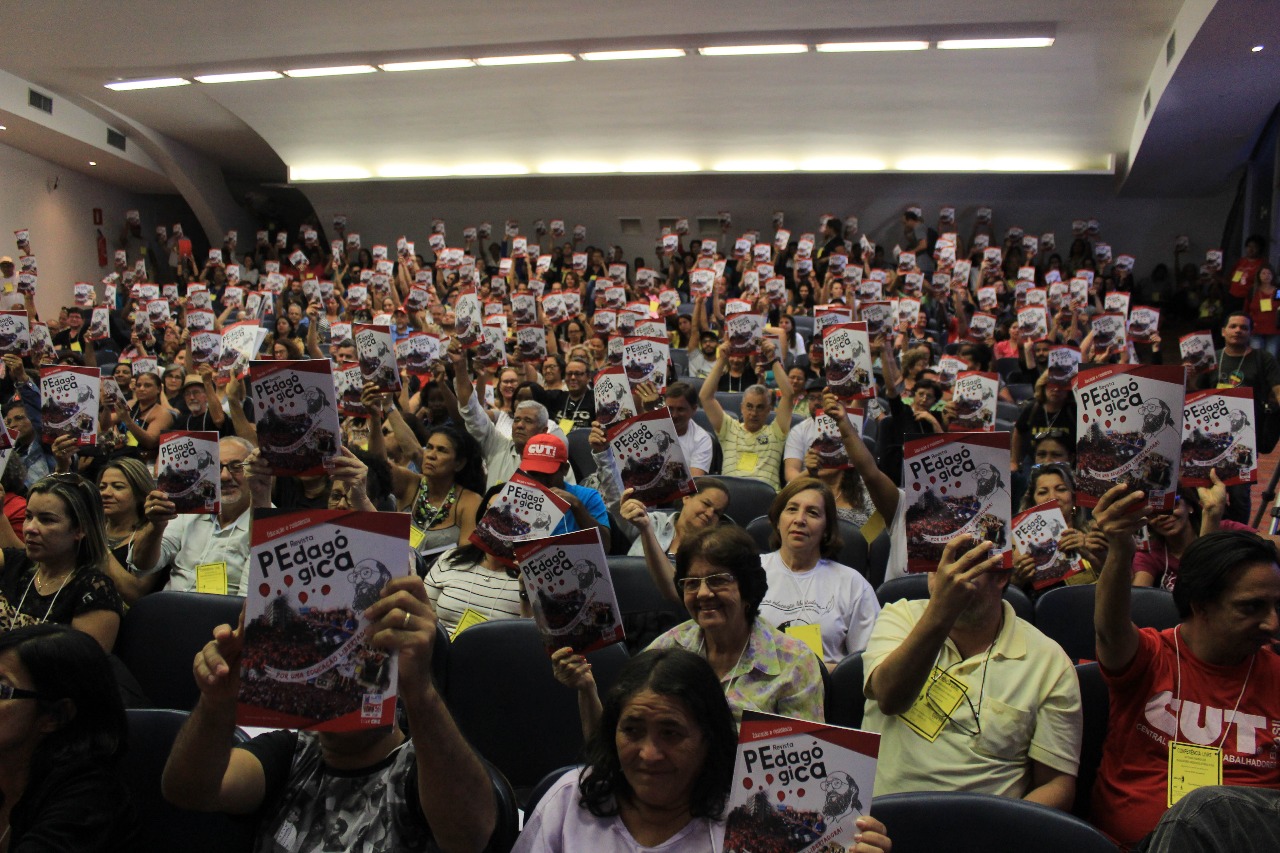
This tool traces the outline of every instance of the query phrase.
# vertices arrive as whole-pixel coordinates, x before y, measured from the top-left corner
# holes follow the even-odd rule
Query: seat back
[[[181,850],[185,853],[245,853],[253,849],[257,822],[253,817],[189,811],[175,807],[165,800],[161,792],[161,777],[176,735],[189,716],[185,711],[130,708],[128,712],[128,748],[121,759],[120,770],[141,820],[135,849],[154,851]]]
[[[836,725],[858,728],[862,725],[865,703],[863,688],[864,672],[862,653],[858,652],[845,657],[830,674],[830,685],[826,697],[825,712],[826,722]]]
[[[894,794],[874,797],[870,812],[883,822],[893,842],[893,853],[935,853],[942,850],[979,849],[987,853],[1023,853],[1032,848],[1038,853],[1117,853],[1118,848],[1099,831],[1078,818],[1057,809],[1016,798],[972,793],[931,792]]]
[[[730,497],[730,505],[725,514],[740,526],[745,527],[755,518],[761,514],[761,510],[767,512],[777,494],[776,489],[758,480],[734,476],[719,476],[719,480],[724,483]]]
[[[1043,632],[1061,645],[1073,661],[1091,661],[1097,658],[1093,622],[1094,603],[1096,588],[1093,584],[1055,588],[1044,593],[1035,604],[1036,624]],[[1130,589],[1131,599],[1131,619],[1140,628],[1149,627],[1162,630],[1176,626],[1180,620],[1171,593],[1161,589],[1135,587]]]
[[[676,347],[672,347],[669,351],[670,359],[677,378],[682,378],[688,376],[688,350]]]
[[[929,598],[928,583],[928,573],[919,573],[889,580],[880,585],[876,590],[877,598],[882,606],[900,600],[916,600]],[[1004,600],[1009,602],[1017,616],[1029,622],[1033,622],[1035,618],[1035,610],[1027,596],[1019,588],[1007,585],[1003,593]]]
[[[496,809],[495,828],[485,849],[486,853],[509,853],[519,835],[520,819],[520,804],[515,792],[505,775],[492,764],[482,758],[482,762],[488,775],[494,794]]]
[[[546,794],[566,773],[578,771],[583,765],[568,765],[551,771],[542,778],[531,790],[525,799],[523,806],[527,824],[529,816],[533,814],[541,800]]]
[[[1100,765],[1106,736],[1109,713],[1109,694],[1098,663],[1091,662],[1075,666],[1080,686],[1083,720],[1083,727],[1079,770],[1077,776],[1076,790],[1072,813],[1087,821],[1090,816],[1092,792]]]
[[[868,546],[868,560],[866,574],[867,579],[872,586],[877,588],[884,583],[891,549],[891,539],[888,529],[881,531]]]
[[[213,629],[222,624],[236,625],[244,602],[241,597],[182,592],[160,591],[144,597],[131,607],[123,619],[114,652],[135,677],[149,701],[150,707],[188,711],[194,708],[200,694],[192,672],[194,656],[212,639]]]
[[[767,553],[773,550],[770,546],[770,538],[773,530],[772,523],[768,517],[762,515],[753,519],[746,525],[745,529],[755,542],[761,553]]]
[[[715,398],[725,413],[740,419],[741,413],[741,405],[743,396],[743,392],[720,392],[716,391]]]
[[[673,627],[687,620],[689,616],[683,605],[670,601],[661,595],[650,574],[643,556],[611,556],[608,561],[610,575],[623,620],[628,651],[635,654],[647,647],[656,637]]]
[[[869,555],[869,548],[859,529],[850,522],[843,520],[839,520],[838,525],[842,546],[836,557],[836,561],[854,569],[866,577]]]
[[[484,758],[495,764],[520,794],[526,792],[551,770],[579,760],[583,745],[576,693],[558,683],[553,676],[549,655],[532,620],[495,620],[475,625],[457,637],[450,648],[447,704],[462,733]],[[613,645],[587,655],[600,693],[605,694],[628,656],[622,645]]]
[[[597,468],[589,442],[590,430],[585,429],[571,430],[567,435],[567,448],[571,467],[578,483],[582,483],[592,474],[596,472]]]

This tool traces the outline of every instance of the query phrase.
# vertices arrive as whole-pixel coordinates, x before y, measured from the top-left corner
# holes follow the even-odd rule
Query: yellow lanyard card
[[[759,459],[759,455],[755,452],[744,452],[739,454],[737,463],[736,470],[741,471],[754,471],[757,467]]]
[[[469,607],[466,607],[458,623],[450,637],[451,642],[466,629],[480,623],[488,621],[488,617]]]
[[[952,714],[964,699],[967,692],[965,685],[953,676],[935,666],[921,692],[909,710],[900,715],[900,719],[913,731],[930,742],[934,742]]]
[[[821,626],[816,624],[810,625],[790,625],[783,632],[802,641],[821,659],[823,659],[823,652],[821,632]]]
[[[411,524],[409,532],[409,542],[413,550],[417,550],[425,536],[425,532],[415,524]]]
[[[1223,782],[1223,769],[1222,752],[1220,748],[1169,740],[1167,806],[1171,807],[1185,795],[1199,788],[1209,786],[1221,786]]]
[[[559,421],[560,428],[566,435],[573,430],[575,420],[572,418],[561,418]]]
[[[220,594],[224,595],[228,594],[227,577],[227,562],[213,562],[211,563],[199,564],[195,567],[196,583],[196,591],[202,593]]]

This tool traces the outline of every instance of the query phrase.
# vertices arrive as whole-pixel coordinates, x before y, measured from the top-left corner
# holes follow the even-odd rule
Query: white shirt
[[[803,462],[804,456],[816,440],[816,422],[813,417],[808,417],[800,423],[793,425],[788,433],[784,453],[784,460],[793,459]]]
[[[684,435],[678,435],[677,440],[683,452],[688,467],[698,469],[705,472],[710,472],[713,455],[713,442],[709,433],[695,422],[690,420]]]
[[[886,581],[907,575],[907,538],[905,528],[906,493],[904,489],[899,488],[898,506],[893,519],[889,527],[890,541],[890,550],[885,577]]]
[[[155,566],[145,570],[134,565],[133,544],[129,547],[128,559],[130,570],[139,575],[145,575],[171,564],[172,568],[165,589],[185,592],[198,591],[196,566],[225,563],[227,594],[246,596],[248,587],[250,550],[249,535],[251,512],[247,507],[230,525],[223,527],[214,514],[183,514],[168,523],[162,535],[159,560]]]
[[[478,393],[473,393],[461,413],[466,429],[479,444],[483,453],[486,471],[486,488],[506,482],[519,467],[521,456],[510,437],[501,434],[490,419]],[[558,425],[548,422],[546,432],[557,435],[568,442]],[[577,484],[571,466],[565,474],[565,483]]]
[[[813,568],[804,572],[792,572],[784,563],[778,550],[760,557],[768,580],[768,591],[760,608],[760,617],[782,630],[793,625],[820,625],[822,632],[823,656],[826,663],[837,663],[849,654],[861,651],[865,648],[880,609],[874,589],[864,577],[851,567],[822,558]]]

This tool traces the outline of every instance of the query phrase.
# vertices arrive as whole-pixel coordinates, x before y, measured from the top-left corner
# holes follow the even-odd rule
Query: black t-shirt
[[[138,815],[128,789],[116,773],[92,761],[63,758],[62,762],[47,767],[47,772],[34,776],[12,810],[10,850],[55,850],[82,853],[126,853],[137,850]]]
[[[47,595],[40,595],[32,579],[37,568],[22,548],[4,548],[3,552],[4,566],[0,573],[0,630],[45,622],[69,625],[74,618],[84,613],[101,610],[107,610],[123,616],[123,603],[112,581],[102,573],[88,568],[79,568],[61,589]]]
[[[572,429],[589,429],[595,416],[594,393],[588,389],[578,401],[572,400],[568,391],[548,391],[549,403],[547,407],[552,419],[563,427],[566,420],[572,420]]]
[[[1230,356],[1223,351],[1219,351],[1215,370],[1201,375],[1197,383],[1200,388],[1213,388],[1223,385],[1231,387],[1251,387],[1254,391],[1255,413],[1260,413],[1262,404],[1272,398],[1273,388],[1280,384],[1280,364],[1270,353],[1250,348],[1244,356]]]
[[[1015,430],[1026,439],[1033,443],[1038,440],[1047,436],[1059,438],[1070,447],[1074,449],[1076,442],[1076,409],[1074,399],[1068,398],[1063,408],[1055,415],[1050,415],[1043,406],[1037,403],[1026,406],[1021,410],[1015,425]],[[1027,453],[1031,452],[1031,446],[1026,446]]]
[[[183,431],[204,431],[217,432],[221,438],[235,435],[235,428],[229,415],[224,418],[221,425],[216,425],[208,412],[198,416],[183,412],[175,421],[174,430]]]

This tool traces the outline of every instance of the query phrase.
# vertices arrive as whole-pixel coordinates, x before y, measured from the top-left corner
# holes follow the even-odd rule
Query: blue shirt
[[[595,489],[568,483],[563,484],[563,489],[578,498],[601,527],[606,530],[610,529],[607,507],[599,492]],[[573,512],[569,510],[551,535],[558,535],[580,530]]]

